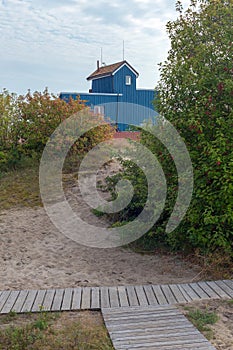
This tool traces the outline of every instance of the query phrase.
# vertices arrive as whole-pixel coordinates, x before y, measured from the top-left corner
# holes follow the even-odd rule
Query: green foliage
[[[169,22],[167,28],[171,42],[171,49],[165,62],[160,65],[161,78],[158,86],[159,96],[156,106],[162,115],[174,125],[184,140],[189,151],[194,169],[194,176],[195,186],[191,206],[181,226],[170,237],[173,245],[177,246],[187,244],[209,250],[221,249],[230,252],[232,248],[233,206],[233,152],[232,148],[233,130],[233,68],[232,64],[233,50],[233,26],[233,5],[232,0],[201,0],[192,2],[190,8],[183,14],[180,1],[177,5],[180,12],[179,18],[174,22]]]
[[[232,144],[233,134],[233,67],[232,63],[233,51],[233,0],[192,0],[189,8],[183,13],[182,4],[179,0],[176,7],[179,15],[176,21],[167,23],[167,30],[171,43],[171,47],[166,61],[160,64],[160,79],[157,89],[159,93],[155,101],[155,108],[160,112],[161,118],[165,118],[172,123],[184,141],[190,154],[194,172],[194,189],[191,204],[184,219],[177,229],[166,235],[165,228],[174,206],[178,189],[177,173],[170,155],[164,146],[149,133],[142,131],[141,142],[155,154],[163,168],[167,182],[167,199],[163,213],[149,234],[148,239],[152,236],[157,240],[167,242],[173,249],[189,251],[197,249],[202,252],[208,253],[218,250],[232,255],[233,241],[233,152]],[[129,179],[133,185],[136,194],[128,208],[121,215],[120,220],[132,220],[142,208],[147,193],[145,181],[136,166],[130,166],[124,162],[125,172],[123,176]],[[151,128],[163,128],[159,119],[157,125]]]
[[[211,312],[207,309],[208,310],[204,310],[188,308],[189,310],[187,314],[188,319],[190,320],[199,331],[204,333],[207,337],[209,339],[213,338],[213,333],[208,325],[212,325],[216,323],[219,319],[219,316],[215,313],[217,312]]]

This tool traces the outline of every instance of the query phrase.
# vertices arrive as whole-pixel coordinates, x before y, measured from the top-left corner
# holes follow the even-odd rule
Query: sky
[[[29,88],[32,91],[42,91],[47,87],[52,92],[56,94],[62,91],[75,92],[87,92],[91,85],[86,79],[96,68],[96,61],[101,59],[101,47],[103,60],[107,65],[123,60],[123,39],[124,41],[124,57],[139,73],[137,88],[154,88],[159,78],[158,64],[166,59],[170,44],[166,28],[166,23],[177,18],[178,14],[175,10],[175,0],[120,0],[116,1],[104,0],[93,1],[81,0],[0,0],[0,92],[4,88],[18,94],[25,94]],[[183,0],[184,9],[190,0]]]

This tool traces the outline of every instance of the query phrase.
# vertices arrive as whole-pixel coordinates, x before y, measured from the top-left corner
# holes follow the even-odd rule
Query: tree
[[[111,138],[115,131],[110,124],[104,123],[101,116],[96,116],[85,106],[84,101],[71,99],[67,103],[46,89],[42,92],[35,91],[34,93],[29,92],[25,95],[18,96],[9,93],[5,90],[0,95],[0,169],[6,170],[13,167],[14,168],[21,162],[22,158],[27,158],[40,159],[43,150],[47,142],[52,134],[59,125],[73,115],[77,115],[79,121],[84,123],[83,119],[84,117],[80,112],[85,110],[85,122],[89,122],[90,130],[75,140],[76,130],[70,130],[72,139],[75,139],[68,156],[74,154],[77,158],[82,157],[84,153],[88,151],[98,143],[107,139]],[[62,134],[57,145],[57,153],[67,141],[69,144],[69,135],[66,135],[66,140]],[[94,128],[97,119],[99,122],[99,127]]]
[[[194,177],[195,185],[192,202],[188,212],[180,227],[172,233],[170,238],[176,246],[181,246],[185,243],[208,250],[213,250],[220,247],[226,251],[231,251],[233,246],[233,151],[232,143],[233,137],[233,28],[233,0],[192,0],[188,9],[184,13],[181,1],[177,2],[178,19],[167,24],[167,30],[172,44],[166,61],[160,64],[160,80],[158,84],[159,98],[155,104],[160,113],[174,125],[184,140],[190,153],[194,171]]]

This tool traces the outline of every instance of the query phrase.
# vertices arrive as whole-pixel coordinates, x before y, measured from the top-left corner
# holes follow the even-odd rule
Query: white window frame
[[[132,81],[132,77],[130,75],[126,75],[125,78],[125,84],[127,85],[131,85]]]
[[[95,105],[94,108],[94,114],[97,115],[104,116],[104,106],[102,105]]]

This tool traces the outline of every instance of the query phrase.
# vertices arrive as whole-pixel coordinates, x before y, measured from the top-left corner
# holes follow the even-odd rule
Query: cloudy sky
[[[101,47],[103,54],[103,61],[107,64],[122,61],[122,43],[125,42],[125,59],[139,72],[138,87],[145,88],[154,88],[159,77],[158,63],[166,59],[169,46],[169,42],[165,27],[167,21],[176,19],[175,0],[119,0],[115,1],[103,0],[94,1],[80,0],[0,0],[0,45],[1,49],[0,64],[0,90],[7,88],[10,92],[25,93],[28,89],[42,91],[47,87],[56,94],[62,91],[72,91],[83,92],[88,91],[90,83],[85,80],[87,76],[96,69],[96,60],[100,58]],[[189,0],[183,0],[184,6],[188,4]]]

